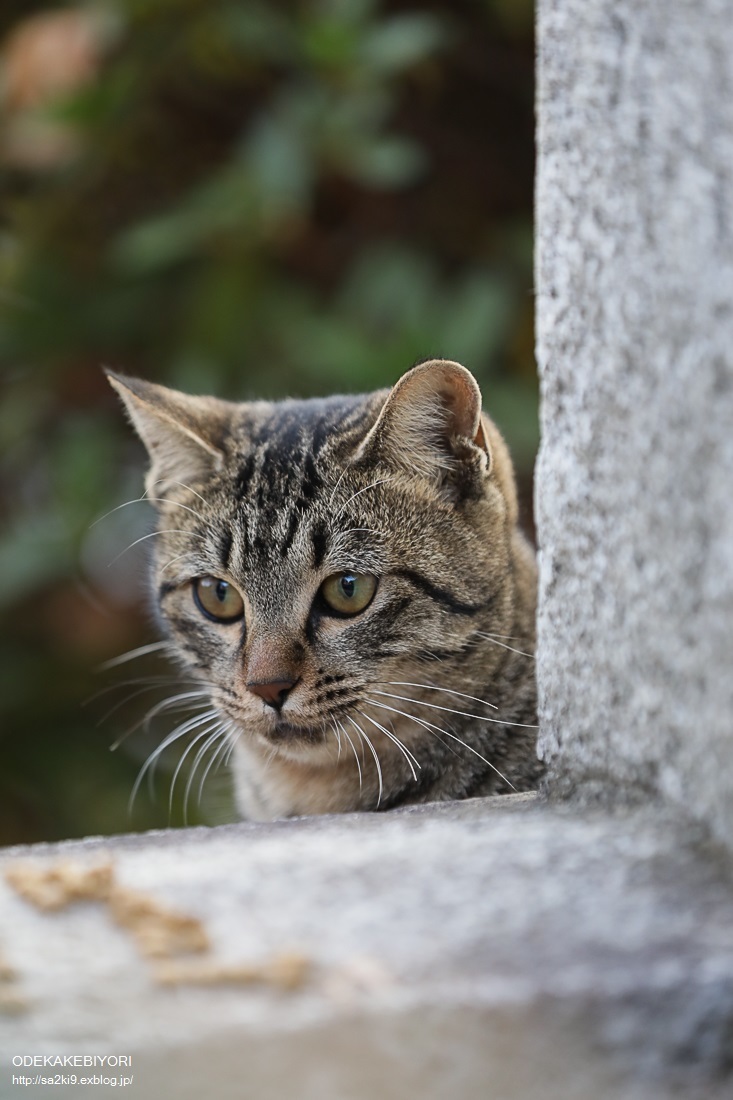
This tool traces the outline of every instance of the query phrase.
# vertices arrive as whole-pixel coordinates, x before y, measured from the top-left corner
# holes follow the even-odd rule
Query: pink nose
[[[266,682],[247,682],[246,687],[249,692],[259,697],[267,704],[279,711],[296,681],[280,679]]]

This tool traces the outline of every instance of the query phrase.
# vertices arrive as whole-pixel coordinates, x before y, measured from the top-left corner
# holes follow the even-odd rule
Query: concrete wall
[[[542,445],[538,467],[537,500],[541,561],[540,640],[541,750],[551,767],[550,790],[660,792],[707,822],[718,837],[733,845],[733,16],[727,0],[539,0],[539,151],[537,218],[538,358],[543,396]]]
[[[357,814],[73,842],[0,851],[0,1098],[98,1100],[111,1086],[34,1085],[38,1068],[18,1068],[18,1056],[116,1054],[131,1060],[115,1074],[134,1077],[121,1095],[139,1100],[444,1100],[727,1100],[732,1094],[733,944],[730,934],[731,892],[693,831],[653,806],[620,815],[537,803],[530,794],[415,807],[386,814]],[[39,908],[10,886],[19,869],[88,869],[111,863],[116,887],[202,923],[211,944],[208,955],[150,959],[102,899],[73,902],[60,909]],[[268,967],[279,954],[296,950],[311,964],[300,987],[281,989],[269,982],[166,985],[155,979],[160,964]],[[27,1088],[12,1080],[21,1074],[34,1079]]]

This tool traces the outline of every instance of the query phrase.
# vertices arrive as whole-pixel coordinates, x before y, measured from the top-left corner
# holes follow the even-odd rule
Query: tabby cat
[[[389,808],[403,804],[533,789],[542,773],[535,749],[536,694],[533,662],[536,572],[533,554],[519,528],[512,466],[504,441],[481,407],[481,393],[472,375],[457,363],[434,359],[413,367],[387,392],[297,401],[230,403],[210,397],[194,397],[114,373],[109,375],[151,457],[145,492],[158,511],[154,574],[155,599],[173,651],[187,671],[205,687],[217,720],[210,738],[229,742],[238,808],[247,819]]]

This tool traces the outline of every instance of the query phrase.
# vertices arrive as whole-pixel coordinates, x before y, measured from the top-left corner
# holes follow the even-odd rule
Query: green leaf
[[[360,43],[359,57],[370,69],[382,74],[402,72],[431,55],[446,43],[447,33],[445,26],[439,20],[428,14],[415,13],[397,16],[384,20],[368,31]]]
[[[453,294],[447,294],[441,329],[441,346],[451,349],[451,357],[468,365],[494,361],[496,356],[506,339],[507,330],[513,314],[511,289],[506,282],[489,273],[478,271],[469,274],[455,289]]]
[[[246,161],[251,170],[257,186],[270,202],[277,202],[288,208],[302,206],[309,197],[313,182],[313,166],[311,158],[298,131],[285,120],[265,115],[260,118],[252,129],[246,149]]]
[[[214,6],[210,16],[218,31],[230,45],[243,48],[255,58],[283,62],[293,59],[297,51],[297,40],[291,20],[271,6],[249,0],[245,3],[238,3]]]
[[[412,140],[397,136],[392,137],[386,136],[362,144],[348,151],[344,159],[351,175],[365,185],[384,188],[392,188],[413,184],[426,170],[426,156],[422,149]]]

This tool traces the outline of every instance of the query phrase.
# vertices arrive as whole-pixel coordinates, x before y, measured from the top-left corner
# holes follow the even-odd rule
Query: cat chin
[[[291,746],[307,748],[320,745],[324,742],[326,734],[322,729],[312,729],[296,726],[286,722],[278,722],[277,726],[267,734],[267,738],[271,743],[287,747]]]
[[[265,731],[257,731],[257,741],[270,752],[275,750],[276,755],[302,762],[313,762],[326,754],[330,759],[333,746],[322,729],[313,729],[291,725],[285,722],[279,722],[276,726]]]
[[[313,752],[336,744],[335,738],[320,726],[314,727],[301,726],[271,715],[252,715],[220,705],[218,709],[223,718],[229,718],[238,729],[239,733],[271,753],[275,749],[277,753],[301,760],[313,757]],[[214,699],[214,704],[217,705],[218,700]],[[238,735],[234,735],[235,742]]]

